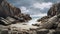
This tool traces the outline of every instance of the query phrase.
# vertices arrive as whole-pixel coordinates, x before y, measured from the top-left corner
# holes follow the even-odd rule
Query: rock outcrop
[[[52,17],[56,15],[60,14],[60,3],[57,3],[53,5],[49,10],[47,14],[48,16]]]
[[[21,14],[21,10],[18,8],[14,7],[5,0],[2,0],[1,4],[0,2],[0,17],[2,17],[6,18],[8,16],[14,16],[17,15],[15,16],[19,15],[20,12]],[[2,15],[1,16],[1,14],[2,14]]]
[[[53,4],[51,8],[49,10],[47,14],[47,16],[42,17],[42,18],[37,20],[38,23],[37,24],[37,25],[34,26],[40,25],[40,28],[45,29],[50,29],[48,34],[60,34],[60,3],[55,3],[57,4]],[[38,24],[39,23],[40,21],[40,24]],[[52,31],[52,29],[53,29],[53,30]]]
[[[42,18],[37,20],[37,22],[41,22],[40,21],[44,22],[45,21],[46,22],[49,18],[49,16],[46,16],[42,17]]]
[[[57,3],[53,5],[52,6],[49,10],[48,9],[47,16],[43,17],[37,21],[44,20],[44,18],[46,18],[50,17],[50,18],[56,15],[60,14],[60,3]]]
[[[0,0],[0,17],[2,17],[0,20],[0,22],[2,18],[6,19],[6,21],[9,16],[10,18],[8,19],[12,18],[18,20],[20,22],[24,22],[28,21],[32,19],[29,14],[24,14],[20,12],[22,11],[18,8],[13,6],[5,0]],[[16,21],[15,20],[15,22],[16,22]]]
[[[47,16],[42,17],[42,18],[37,20],[37,22],[41,22],[40,25],[41,28],[43,28],[47,29],[45,28],[50,29],[57,29],[58,28],[59,29],[60,17],[60,3],[57,3],[53,5],[52,6],[49,10],[47,14]],[[39,25],[39,24],[38,23],[38,25]]]
[[[0,0],[0,34],[60,34],[60,11],[59,13],[60,9],[60,3],[54,4],[49,10],[47,14],[48,15],[41,18],[42,19],[37,20],[38,23],[37,24],[29,25],[25,23],[21,23],[24,22],[28,21],[32,19],[29,14],[25,14],[21,13],[21,10],[19,8],[15,7],[10,4],[5,0]],[[5,25],[6,25],[6,26],[5,27]]]

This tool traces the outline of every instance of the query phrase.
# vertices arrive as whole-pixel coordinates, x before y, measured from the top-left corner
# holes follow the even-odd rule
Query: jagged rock
[[[18,8],[13,6],[9,3],[7,1],[3,0],[0,5],[0,17],[14,16],[21,17],[22,16],[26,18],[26,17],[29,18],[30,17],[31,19],[30,15],[21,13],[21,10]],[[2,14],[2,15],[1,16],[1,14]]]
[[[20,14],[19,17],[22,18],[27,21],[32,19],[29,14]]]
[[[46,17],[45,19],[43,18],[44,19],[40,21],[40,28],[46,28],[51,29],[49,28],[55,29],[56,28],[58,23],[57,23],[59,19],[57,15],[56,15],[52,17],[47,19]],[[60,16],[60,15],[59,14],[59,16]]]
[[[42,18],[37,20],[37,22],[41,22],[39,21],[46,22],[49,18],[49,16],[46,16],[42,17]]]
[[[47,14],[47,16],[42,17],[42,18],[37,20],[38,24],[39,22],[41,23],[37,25],[40,25],[40,29],[41,28],[53,29],[48,31],[50,32],[46,34],[60,34],[60,3],[57,3],[53,5],[49,10]],[[52,27],[51,28],[51,26],[52,26]]]
[[[57,3],[52,6],[49,10],[47,14],[47,16],[45,16],[40,19],[37,20],[37,22],[42,22],[40,23],[41,26],[41,23],[43,24],[43,27],[45,27],[46,26],[47,27],[47,26],[49,27],[52,26],[51,28],[55,29],[54,28],[57,28],[58,25],[60,23],[60,9],[59,6],[60,6],[60,3]],[[46,24],[44,25],[44,24]],[[46,26],[46,25],[48,25]],[[54,16],[55,16],[55,17]],[[57,17],[56,17],[57,16]]]
[[[53,5],[49,10],[47,14],[47,15],[52,17],[53,16],[60,14],[60,3],[57,3]]]
[[[14,22],[18,21],[19,22],[23,22],[28,21],[32,19],[29,14],[24,14],[20,12],[22,11],[18,8],[13,6],[5,0],[0,0],[0,17],[4,18],[5,21],[2,22],[6,22],[7,24],[6,20],[7,21],[9,21],[8,23],[11,21],[10,19],[10,21],[8,20],[11,18],[16,19]],[[6,18],[10,17],[9,19],[8,19]],[[1,22],[0,24],[2,24]],[[12,23],[13,22],[11,22],[11,23]]]
[[[0,19],[0,25],[9,25],[13,22],[11,22],[5,19]]]
[[[16,16],[14,15],[18,16],[19,14],[20,12],[21,14],[21,10],[18,8],[14,7],[6,1],[4,0],[3,0],[0,5],[0,17],[2,17],[6,18],[8,16]],[[2,15],[1,16],[1,14],[2,14]]]
[[[50,9],[48,12],[47,16],[42,17],[41,19],[38,20],[38,22],[39,24],[36,24],[33,26],[33,25],[24,24],[20,22],[24,22],[29,20],[32,19],[29,14],[23,14],[23,13],[21,13],[21,10],[19,8],[14,7],[14,6],[10,5],[7,1],[4,0],[0,0],[1,2],[0,2],[1,4],[0,4],[0,24],[3,24],[3,25],[5,24],[6,25],[6,24],[10,24],[7,28],[5,25],[3,28],[1,25],[0,30],[2,31],[0,32],[1,34],[7,34],[10,33],[10,34],[60,34],[60,23],[59,23],[60,19],[59,18],[60,18],[60,14],[59,14],[60,12],[59,12],[60,10],[59,10],[60,8],[59,6],[60,6],[60,3],[57,4],[54,4]],[[13,23],[17,23],[17,24],[13,24]],[[50,29],[53,29],[53,30],[50,30]],[[4,24],[2,22],[4,22]],[[19,23],[16,22],[19,22]],[[57,27],[57,30],[56,30]],[[1,14],[3,14],[1,15]],[[1,22],[1,21],[3,21]],[[38,25],[36,26],[36,25]],[[57,26],[57,25],[59,25]],[[37,26],[39,26],[37,27]],[[2,17],[2,18],[1,18]],[[39,22],[40,22],[40,23]],[[12,24],[11,24],[12,23]],[[19,24],[20,23],[20,24]],[[7,30],[6,29],[7,29]]]

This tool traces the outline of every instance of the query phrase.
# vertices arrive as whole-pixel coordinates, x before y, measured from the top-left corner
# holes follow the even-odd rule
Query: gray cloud
[[[35,8],[34,8],[33,4],[38,3],[39,3],[39,6],[40,7],[40,5],[43,6],[42,3],[47,3],[45,5],[49,3],[47,2],[54,3],[60,2],[60,0],[8,0],[8,2],[9,2],[15,6],[19,8],[21,8],[21,9],[23,13],[27,13],[31,15],[37,15],[35,14],[39,15],[37,14],[41,15],[44,14],[44,15],[48,13],[46,12],[50,9],[46,7],[48,6],[49,7],[51,6],[49,5],[43,7],[45,9],[41,10],[42,7],[41,8],[38,8],[39,7]],[[25,9],[23,8],[21,7],[25,7]],[[36,7],[38,5],[34,6]]]

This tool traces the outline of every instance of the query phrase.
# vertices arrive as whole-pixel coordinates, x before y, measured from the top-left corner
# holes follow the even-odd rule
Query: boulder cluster
[[[60,3],[57,3],[52,6],[49,10],[47,14],[47,16],[42,17],[42,18],[37,20],[38,23],[30,25],[29,26],[26,22],[32,19],[29,14],[24,14],[20,12],[22,11],[18,8],[13,6],[5,0],[0,0],[0,34],[60,34]]]
[[[50,30],[49,32],[49,34],[60,34],[60,3],[53,4],[52,6],[47,13],[47,16],[45,16],[37,20],[37,22],[40,22],[38,23],[34,26],[39,25],[39,26],[41,29],[47,29]],[[50,32],[51,31],[51,33]],[[51,29],[52,29],[52,30]]]
[[[21,13],[21,10],[19,8],[13,6],[5,0],[0,0],[0,22],[2,22],[2,23],[0,23],[0,24],[3,24],[3,25],[8,25],[8,24],[16,23],[16,22],[25,22],[31,20],[32,19],[29,14],[23,14],[23,13]],[[14,22],[13,20],[15,20]],[[8,22],[11,22],[11,23]],[[8,24],[5,24],[8,23]],[[14,19],[12,20],[12,19]],[[5,22],[7,22],[5,23]],[[11,21],[12,21],[12,22]]]

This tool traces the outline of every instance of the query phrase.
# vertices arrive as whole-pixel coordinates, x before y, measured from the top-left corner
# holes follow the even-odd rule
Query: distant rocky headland
[[[21,9],[17,8],[18,7],[13,6],[5,0],[0,0],[0,34],[60,34],[60,3],[53,4],[52,6],[47,13],[47,16],[45,16],[37,20],[37,23],[35,24],[30,25],[25,22],[27,22],[31,20],[32,19],[29,14],[27,14],[21,13]]]

